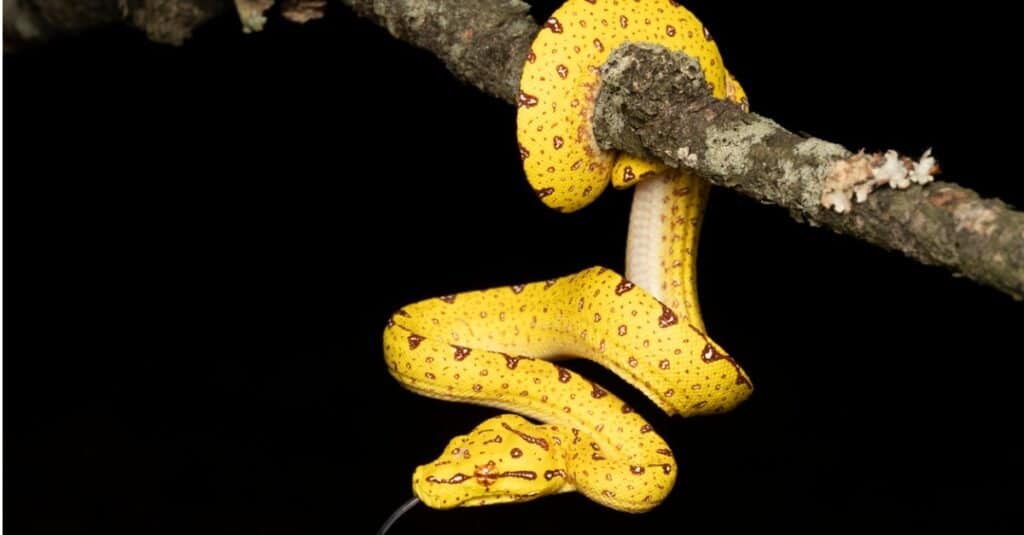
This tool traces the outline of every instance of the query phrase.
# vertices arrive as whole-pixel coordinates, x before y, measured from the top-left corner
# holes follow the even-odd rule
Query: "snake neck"
[[[696,285],[696,257],[699,234],[710,186],[707,182],[683,171],[669,169],[636,184],[631,211],[627,241],[626,266],[626,277],[676,312],[687,322],[701,330],[705,330],[700,313]]]

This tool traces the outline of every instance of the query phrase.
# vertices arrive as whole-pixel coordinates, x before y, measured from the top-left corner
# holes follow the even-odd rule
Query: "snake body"
[[[578,491],[597,502],[621,511],[643,512],[657,505],[670,493],[677,473],[671,449],[643,418],[606,389],[551,361],[568,356],[587,358],[615,372],[668,413],[687,416],[723,412],[745,400],[753,386],[738,364],[705,333],[696,298],[695,267],[697,236],[709,186],[686,173],[598,148],[589,127],[593,100],[600,82],[598,69],[611,50],[626,40],[656,42],[698,57],[716,96],[746,104],[742,91],[722,65],[716,46],[701,23],[687,10],[668,1],[569,0],[544,24],[526,60],[520,89],[519,128],[520,152],[528,179],[543,202],[562,211],[575,211],[590,202],[610,181],[619,188],[638,184],[630,224],[626,277],[598,266],[561,278],[443,296],[405,306],[391,316],[384,331],[384,353],[389,372],[406,388],[429,397],[494,406],[545,422],[539,425],[511,413],[489,419],[468,433],[454,438],[436,461],[418,467],[413,476],[413,491],[427,505],[438,509],[528,500],[553,493]]]

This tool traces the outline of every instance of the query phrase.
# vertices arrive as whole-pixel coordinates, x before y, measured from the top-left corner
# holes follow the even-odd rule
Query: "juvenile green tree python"
[[[582,208],[598,196],[610,181],[619,188],[637,185],[630,221],[625,277],[599,266],[557,279],[444,296],[403,307],[391,316],[383,334],[387,369],[405,388],[429,397],[494,406],[546,422],[539,425],[511,413],[495,417],[451,441],[437,460],[417,468],[413,476],[413,493],[428,506],[439,509],[529,500],[555,493],[578,491],[596,502],[621,511],[644,512],[656,506],[670,493],[677,474],[671,449],[641,416],[606,389],[551,361],[568,356],[588,358],[615,372],[668,413],[687,416],[727,411],[749,396],[753,385],[737,363],[706,334],[698,307],[694,273],[698,230],[710,185],[681,171],[600,149],[592,136],[591,118],[600,80],[599,68],[610,52],[625,41],[651,42],[682,51],[698,59],[715,96],[747,106],[743,90],[726,70],[710,33],[690,12],[668,0],[569,0],[544,23],[525,61],[519,94],[518,136],[525,174],[538,196],[547,206],[567,212]]]

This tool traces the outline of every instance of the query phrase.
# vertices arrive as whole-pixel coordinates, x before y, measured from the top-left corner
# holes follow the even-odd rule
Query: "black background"
[[[101,30],[5,58],[6,314],[6,518],[32,526],[26,533],[193,532],[284,534],[371,532],[410,492],[410,471],[495,410],[424,399],[400,389],[383,367],[379,335],[389,312],[409,302],[446,293],[560,276],[598,263],[621,270],[630,193],[609,191],[593,207],[569,216],[547,210],[534,198],[519,169],[512,108],[454,80],[438,62],[332,2],[327,19],[300,27],[273,20],[262,34],[243,36],[231,15],[212,22],[180,49],[152,45],[131,30]],[[445,512],[417,508],[395,526],[394,533],[453,531],[499,533],[746,531],[1011,530],[1024,492],[1024,441],[1019,437],[1022,305],[990,289],[831,232],[794,223],[783,210],[715,189],[705,225],[700,258],[700,289],[709,331],[745,366],[758,390],[749,401],[728,416],[669,420],[612,374],[585,363],[570,363],[636,405],[670,442],[682,466],[673,496],[651,514],[636,516],[606,510],[574,494],[526,504]],[[1018,159],[1015,27],[1009,14],[981,5],[908,4],[900,11],[887,2],[823,3],[692,1],[687,5],[712,29],[728,65],[750,94],[753,109],[795,129],[857,148],[893,148],[915,155],[933,146],[947,179],[1024,206]],[[537,18],[546,17],[554,3],[534,3]]]

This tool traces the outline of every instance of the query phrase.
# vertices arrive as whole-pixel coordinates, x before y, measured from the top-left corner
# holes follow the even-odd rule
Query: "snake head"
[[[568,481],[557,426],[533,424],[519,416],[507,414],[486,420],[466,435],[457,436],[448,443],[443,454],[435,461],[418,467],[413,474],[413,491],[427,506],[438,509],[526,501],[555,493],[573,491],[574,487]]]

